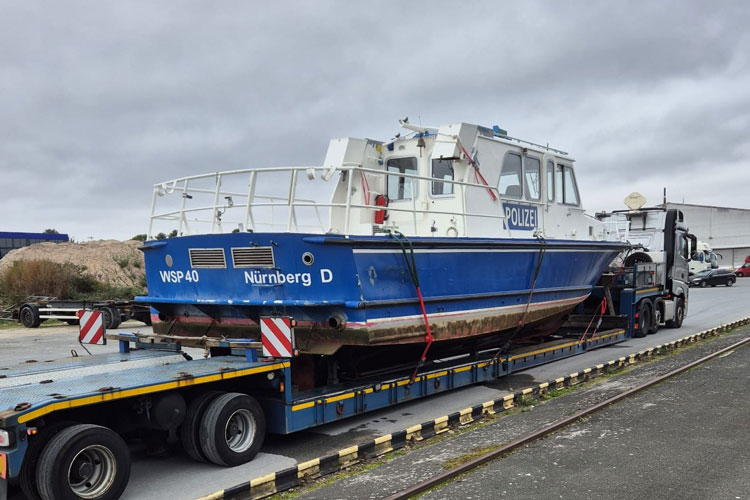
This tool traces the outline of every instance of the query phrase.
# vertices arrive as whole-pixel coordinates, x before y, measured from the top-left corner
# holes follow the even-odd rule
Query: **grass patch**
[[[136,295],[145,295],[145,286],[113,286],[99,281],[86,273],[86,266],[77,266],[69,263],[63,264],[45,260],[15,261],[5,272],[0,275],[0,302],[10,306],[21,304],[30,296],[42,296],[55,297],[61,300],[75,300],[88,301],[106,299],[121,299],[130,300]],[[127,265],[128,258],[117,261],[122,268],[123,262]]]
[[[471,452],[449,460],[443,463],[442,467],[446,469],[452,469],[462,465],[478,457],[498,449],[502,445],[499,444],[495,445],[474,448]]]

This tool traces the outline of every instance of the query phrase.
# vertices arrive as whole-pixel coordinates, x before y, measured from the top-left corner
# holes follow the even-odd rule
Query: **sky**
[[[623,199],[634,190],[643,193],[651,205],[660,203],[666,186],[668,201],[745,208],[750,206],[750,6],[738,1],[581,1],[283,2],[20,1],[0,0],[0,231],[40,231],[52,227],[78,240],[126,238],[147,231],[153,184],[174,178],[225,170],[288,165],[322,165],[329,138],[353,136],[387,140],[399,132],[398,119],[408,116],[411,122],[433,125],[461,122],[500,126],[515,136],[569,151],[575,158],[582,203],[589,212],[624,208]]]

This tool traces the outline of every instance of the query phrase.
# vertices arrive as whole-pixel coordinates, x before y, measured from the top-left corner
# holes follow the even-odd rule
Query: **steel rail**
[[[577,421],[582,418],[597,412],[653,386],[691,369],[725,353],[736,349],[750,342],[750,336],[741,341],[644,383],[629,390],[551,424],[467,462],[453,469],[443,472],[385,498],[385,500],[405,500],[478,467],[503,456],[514,450],[531,443]]]

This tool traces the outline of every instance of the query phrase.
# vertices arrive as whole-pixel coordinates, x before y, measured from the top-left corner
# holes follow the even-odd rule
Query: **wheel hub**
[[[82,461],[78,464],[76,473],[79,478],[84,481],[90,479],[93,473],[94,467],[92,463],[88,461]]]

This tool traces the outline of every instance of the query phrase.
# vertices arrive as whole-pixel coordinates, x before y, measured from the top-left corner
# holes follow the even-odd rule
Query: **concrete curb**
[[[374,458],[402,448],[411,442],[423,441],[456,427],[467,425],[485,416],[512,409],[525,397],[542,395],[551,390],[558,390],[585,382],[602,374],[614,372],[623,368],[682,347],[750,323],[750,316],[742,319],[622,357],[550,381],[509,394],[499,399],[479,404],[391,434],[384,435],[369,441],[340,450],[332,454],[317,458],[277,472],[262,476],[201,498],[197,500],[233,500],[260,499],[298,486],[307,481],[337,472],[365,460]]]

